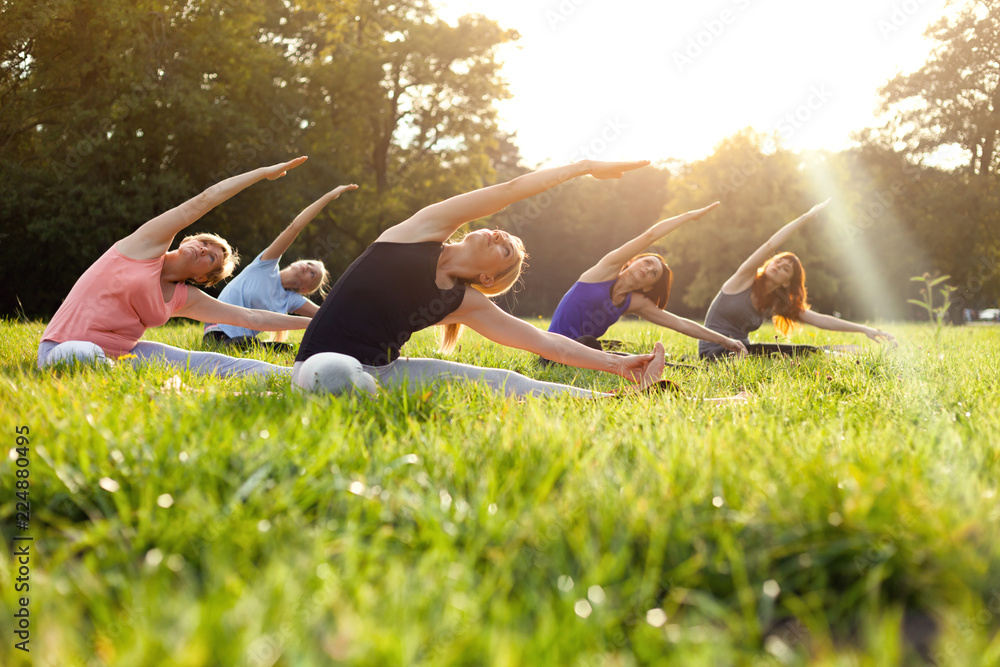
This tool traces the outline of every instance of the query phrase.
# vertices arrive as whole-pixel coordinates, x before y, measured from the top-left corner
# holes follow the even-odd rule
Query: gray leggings
[[[483,383],[495,390],[502,390],[508,396],[518,397],[531,395],[538,396],[561,395],[589,398],[608,396],[612,394],[555,383],[539,381],[509,370],[479,367],[446,360],[402,357],[384,366],[361,365],[357,360],[342,354],[322,353],[293,366],[292,381],[295,386],[311,391],[324,390],[335,394],[359,388],[371,394],[378,383],[387,388],[397,388],[407,383],[412,386],[456,379]]]
[[[265,376],[290,373],[290,368],[257,360],[231,357],[217,353],[185,350],[164,344],[140,340],[129,353],[136,358],[119,358],[123,362],[130,362],[135,368],[153,361],[188,370],[198,374],[209,374],[223,377],[238,376]],[[102,349],[95,344],[87,341],[69,341],[62,343],[43,339],[38,348],[38,365],[39,369],[61,362],[110,363]]]

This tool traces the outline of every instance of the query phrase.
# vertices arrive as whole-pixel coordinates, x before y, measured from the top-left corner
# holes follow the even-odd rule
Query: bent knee
[[[325,392],[335,394],[348,393],[360,391],[373,396],[377,394],[378,388],[374,378],[364,370],[359,361],[350,356],[326,351],[312,356],[305,361],[296,363],[292,375],[292,385],[308,392]]]

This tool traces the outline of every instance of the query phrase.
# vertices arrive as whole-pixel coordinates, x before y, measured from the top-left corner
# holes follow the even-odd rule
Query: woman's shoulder
[[[753,284],[753,279],[747,280],[735,274],[721,286],[719,295],[734,296],[741,295],[752,290]]]
[[[617,279],[617,277],[610,279],[599,280],[589,279],[585,279],[585,274],[574,283],[574,287],[578,285],[588,287],[598,286],[599,287],[609,287],[615,283]]]

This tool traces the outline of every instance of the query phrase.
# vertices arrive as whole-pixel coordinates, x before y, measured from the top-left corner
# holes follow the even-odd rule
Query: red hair
[[[752,289],[752,297],[755,304],[762,312],[772,311],[772,319],[777,330],[784,336],[788,336],[797,325],[801,312],[810,308],[807,299],[807,290],[805,284],[805,271],[798,257],[790,252],[783,252],[772,257],[762,266],[758,268]],[[792,262],[793,272],[788,287],[780,286],[771,293],[765,293],[764,272],[773,261],[787,257]]]

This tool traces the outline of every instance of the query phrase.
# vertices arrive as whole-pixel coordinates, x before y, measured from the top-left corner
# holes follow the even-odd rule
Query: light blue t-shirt
[[[307,303],[307,299],[299,293],[282,287],[278,265],[280,258],[272,260],[261,260],[262,252],[231,281],[226,285],[217,299],[228,304],[249,308],[265,310],[286,314],[297,310]],[[256,336],[260,331],[224,324],[206,324],[205,331],[220,330],[231,338],[242,336]]]

